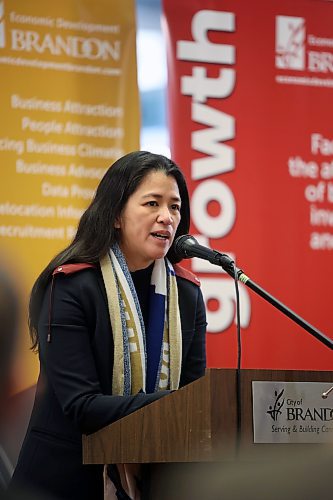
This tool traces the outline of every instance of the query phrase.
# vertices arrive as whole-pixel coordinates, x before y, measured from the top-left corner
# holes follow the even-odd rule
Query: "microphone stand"
[[[281,302],[249,278],[242,270],[237,268],[231,258],[227,254],[223,254],[216,252],[216,258],[221,266],[232,278],[236,278],[263,298],[312,335],[318,340],[331,349],[333,349],[333,340],[325,335]]]
[[[178,254],[183,258],[198,257],[207,260],[213,264],[221,266],[235,281],[236,289],[237,305],[238,303],[238,291],[237,282],[239,281],[247,286],[271,304],[329,348],[333,350],[333,340],[328,337],[318,330],[273,296],[249,278],[242,270],[237,268],[233,260],[226,254],[221,253],[215,250],[209,249],[199,244],[193,236],[189,235],[182,235],[176,241],[175,247]],[[241,345],[239,342],[239,347],[238,364],[236,374],[237,415],[237,454],[240,446],[241,424],[241,369],[240,364],[241,350]],[[333,391],[333,386],[327,391],[321,394],[324,399]],[[238,339],[239,337],[239,328],[238,311],[237,314]]]

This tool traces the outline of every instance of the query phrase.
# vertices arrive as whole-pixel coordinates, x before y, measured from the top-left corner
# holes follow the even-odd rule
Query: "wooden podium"
[[[83,460],[85,464],[140,463],[183,463],[229,461],[235,459],[237,447],[236,369],[208,369],[205,376],[159,400],[88,436],[83,436]],[[241,431],[239,449],[249,451],[264,445],[253,444],[252,387],[252,381],[328,382],[333,384],[333,372],[305,371],[251,370],[245,369],[241,371]]]

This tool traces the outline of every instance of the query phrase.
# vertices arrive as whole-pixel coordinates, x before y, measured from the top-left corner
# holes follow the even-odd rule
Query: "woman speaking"
[[[187,187],[181,170],[174,162],[161,155],[138,151],[126,155],[115,162],[108,170],[98,186],[95,197],[80,219],[76,235],[71,244],[54,258],[39,276],[32,289],[29,310],[29,324],[33,349],[39,352],[40,372],[32,415],[13,478],[13,483],[36,489],[63,500],[102,499],[105,491],[112,498],[140,498],[140,483],[127,467],[82,465],[82,434],[92,433],[192,381],[204,375],[206,318],[204,304],[198,281],[194,275],[179,266],[173,243],[175,238],[189,232],[190,214]]]

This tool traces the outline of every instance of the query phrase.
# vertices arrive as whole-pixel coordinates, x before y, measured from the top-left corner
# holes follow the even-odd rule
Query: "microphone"
[[[235,277],[234,262],[232,258],[226,254],[221,253],[199,244],[197,240],[190,234],[180,236],[175,240],[174,247],[176,255],[181,258],[188,258],[197,257],[202,259],[207,260],[213,264],[221,266],[230,276]]]
[[[325,399],[327,398],[329,394],[333,391],[333,386],[331,387],[330,387],[328,391],[322,393],[322,398]]]

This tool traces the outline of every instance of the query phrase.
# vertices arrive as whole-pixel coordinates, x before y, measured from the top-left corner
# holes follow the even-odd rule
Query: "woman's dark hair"
[[[190,222],[190,209],[188,193],[185,179],[179,167],[171,160],[164,156],[144,151],[134,151],[117,160],[107,171],[97,187],[96,193],[91,203],[80,219],[76,235],[70,245],[54,257],[37,279],[32,289],[29,306],[29,327],[33,350],[37,350],[38,344],[37,328],[39,314],[44,294],[52,273],[57,266],[67,263],[98,263],[100,258],[104,256],[112,245],[119,240],[119,231],[115,227],[115,223],[121,214],[129,198],[136,190],[145,177],[152,171],[161,171],[174,177],[177,183],[181,199],[181,219],[175,237],[188,233]],[[174,264],[182,259],[176,256],[173,243],[168,252],[167,257]]]

